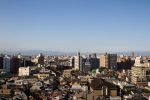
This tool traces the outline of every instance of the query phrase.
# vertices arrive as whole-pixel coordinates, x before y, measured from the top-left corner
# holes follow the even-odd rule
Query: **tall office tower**
[[[74,69],[77,70],[83,71],[81,70],[83,70],[82,66],[83,68],[83,62],[82,64],[83,60],[82,62],[83,58],[80,54],[80,53],[79,51],[77,56],[74,56]]]
[[[117,54],[109,54],[109,68],[116,69],[117,67]]]
[[[3,59],[3,69],[8,72],[10,72],[11,59],[9,56],[5,55],[5,57]]]
[[[20,64],[21,60],[19,58],[14,56],[13,58],[12,56],[11,63],[11,71],[9,71],[13,74],[18,74],[19,68],[20,66],[21,68],[21,62]]]
[[[88,58],[84,60],[88,60],[89,63],[90,61],[91,70],[94,69],[98,68],[99,66],[99,60],[96,55],[96,53],[92,53],[94,54],[89,54]],[[87,65],[89,65],[88,63]]]
[[[100,56],[100,67],[111,68],[115,68],[117,65],[117,54],[109,54],[105,53],[105,54]]]
[[[0,56],[0,69],[3,69],[3,58],[4,57]]]
[[[83,59],[83,65],[82,70],[85,74],[86,73],[90,72],[92,68],[91,65],[90,58],[85,58],[87,59]]]

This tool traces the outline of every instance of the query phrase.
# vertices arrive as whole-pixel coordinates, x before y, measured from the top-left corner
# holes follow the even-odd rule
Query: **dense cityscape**
[[[99,55],[95,53],[83,55],[79,51],[76,55],[72,56],[51,56],[45,55],[41,53],[39,55],[27,56],[19,54],[15,55],[11,55],[3,54],[0,55],[0,99],[3,100],[123,100],[149,100],[150,92],[150,56],[135,56],[133,51],[130,56],[113,54],[106,53]]]
[[[0,100],[150,100],[150,45],[149,47],[150,39],[150,0],[0,0]]]

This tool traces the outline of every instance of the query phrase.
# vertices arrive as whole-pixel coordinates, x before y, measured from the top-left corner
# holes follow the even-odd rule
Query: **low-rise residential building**
[[[0,100],[12,100],[12,92],[11,88],[4,84],[5,85],[1,85],[0,88]]]
[[[41,88],[43,85],[43,83],[41,82],[37,82],[34,84],[33,85],[31,88],[31,90],[41,90]]]
[[[38,77],[38,79],[44,80],[46,78],[50,77],[50,74],[46,73],[38,73],[40,74],[35,74],[33,75]]]
[[[20,86],[24,85],[24,81],[22,80],[15,80],[15,85],[20,85]]]
[[[91,82],[91,88],[90,89],[93,95],[93,98],[98,97],[105,97],[109,96],[114,97],[119,96],[120,89],[119,88],[119,87],[111,83],[107,82],[103,79],[99,78],[94,78]]]
[[[121,100],[121,97],[119,96],[115,96],[117,97],[110,97],[110,99],[108,100]]]

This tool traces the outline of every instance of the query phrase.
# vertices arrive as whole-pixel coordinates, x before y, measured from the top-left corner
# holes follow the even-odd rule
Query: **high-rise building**
[[[116,69],[117,67],[117,54],[109,54],[109,68]]]
[[[21,60],[21,67],[34,66],[36,65],[31,61],[31,57],[23,57]]]
[[[3,59],[3,68],[5,71],[10,72],[10,67],[11,69],[10,65],[11,67],[11,58],[9,56],[5,55],[5,57]]]
[[[86,73],[89,73],[87,72],[91,71],[92,67],[91,66],[90,58],[85,58],[87,59],[83,59],[83,64],[82,71]]]
[[[90,54],[88,58],[87,58],[90,63],[91,69],[92,70],[93,69],[97,69],[99,66],[99,60],[96,55],[96,53],[92,53],[94,54]]]
[[[132,66],[133,66],[135,61],[131,59],[131,58],[127,56],[128,57],[124,56],[118,56],[117,59],[117,70],[124,70],[122,69],[126,70],[130,70]]]
[[[74,67],[74,57],[71,57],[69,60],[69,67],[70,65],[73,69]]]
[[[108,68],[109,66],[109,57],[107,53],[105,53],[105,54],[100,56],[100,67],[104,67]]]
[[[135,54],[132,50],[131,57],[134,57],[135,55]]]
[[[111,68],[115,68],[117,65],[117,54],[109,54],[105,53],[105,54],[100,56],[100,67]]]
[[[19,68],[21,66],[20,59],[19,58],[14,56],[13,58],[12,56],[11,63],[11,73],[14,74],[18,74]]]
[[[3,58],[4,57],[0,56],[0,69],[3,69]]]
[[[91,71],[93,69],[95,69],[99,67],[99,59],[97,58],[96,53],[91,53],[93,54],[89,54],[88,58],[86,58],[86,61],[89,62],[91,67]],[[87,65],[89,65],[88,63]],[[87,61],[87,60],[88,60],[89,61]]]
[[[97,58],[89,58],[89,61],[91,65],[91,69],[97,69],[99,66],[99,59]]]
[[[83,68],[83,64],[82,61],[83,63],[83,58],[80,54],[80,52],[78,52],[78,55],[74,57],[74,69],[77,70],[83,71],[81,70],[83,70],[82,66]]]

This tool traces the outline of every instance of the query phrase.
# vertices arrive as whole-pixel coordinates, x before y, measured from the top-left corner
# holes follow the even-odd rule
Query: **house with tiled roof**
[[[99,78],[93,78],[90,84],[91,88],[90,86],[91,93],[92,91],[93,98],[96,97],[110,97],[108,96],[114,97],[119,96],[120,89],[119,88],[119,87],[113,84],[108,82],[103,79]]]

